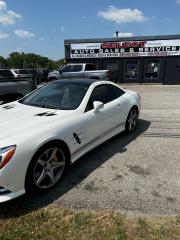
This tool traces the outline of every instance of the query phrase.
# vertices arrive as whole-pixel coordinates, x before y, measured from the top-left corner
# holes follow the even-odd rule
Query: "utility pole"
[[[116,31],[116,37],[118,40],[119,36],[119,31]]]
[[[38,69],[38,59],[37,57],[36,69]]]
[[[24,53],[22,53],[23,55],[23,69],[25,69],[25,57]]]

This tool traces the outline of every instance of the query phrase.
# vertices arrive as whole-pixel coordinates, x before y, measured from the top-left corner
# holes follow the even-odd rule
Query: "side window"
[[[10,78],[14,77],[13,73],[11,71],[7,71],[7,77],[11,77]]]
[[[103,84],[105,85],[100,85],[96,87],[95,88],[92,93],[89,100],[85,112],[89,111],[93,109],[93,102],[95,101],[99,101],[105,104],[110,102],[118,98],[125,93],[124,91],[117,87],[113,85],[107,84]]]
[[[18,73],[21,74],[30,74],[30,71],[28,70],[18,70]]]
[[[86,64],[85,71],[92,71],[96,70],[96,66],[93,64]]]
[[[62,72],[78,72],[82,71],[82,65],[69,65],[65,66],[62,70]]]
[[[1,78],[6,77],[10,77],[8,78],[13,77],[13,74],[8,70],[3,70],[1,71],[0,72],[0,76]]]
[[[0,76],[1,78],[5,77],[4,72],[2,69],[0,72]]]
[[[108,87],[107,86],[108,90],[108,96],[109,102],[114,100],[118,98],[124,94],[125,92],[121,89],[113,85],[107,85]]]

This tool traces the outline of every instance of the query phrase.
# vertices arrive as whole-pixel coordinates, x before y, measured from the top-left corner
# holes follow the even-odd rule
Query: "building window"
[[[108,70],[114,71],[118,71],[118,61],[111,61],[110,60],[106,61],[105,69],[106,68]]]
[[[146,67],[145,78],[148,79],[157,79],[159,78],[160,68],[160,61],[158,60],[154,60],[152,61],[150,60],[146,62]]]
[[[125,79],[137,79],[138,77],[139,65],[139,61],[126,61],[125,64]]]

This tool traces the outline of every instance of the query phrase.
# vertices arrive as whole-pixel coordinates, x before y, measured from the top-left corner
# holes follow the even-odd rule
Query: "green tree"
[[[2,56],[2,60],[0,57],[0,62],[1,64],[1,60],[8,68],[35,68],[37,69],[42,68],[46,68],[50,70],[51,70],[57,69],[64,64],[64,60],[62,59],[55,61],[46,57],[32,53],[28,53],[20,52],[22,53],[16,52],[12,52],[7,59],[4,59]]]
[[[6,68],[7,66],[7,61],[4,57],[0,56],[0,68]]]

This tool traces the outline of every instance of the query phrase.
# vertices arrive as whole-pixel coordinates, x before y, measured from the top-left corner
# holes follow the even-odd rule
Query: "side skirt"
[[[123,123],[119,125],[115,127],[114,127],[107,132],[106,132],[102,135],[97,138],[94,139],[90,142],[85,145],[77,151],[72,154],[71,162],[73,163],[74,162],[82,156],[93,149],[109,139],[118,134],[124,131],[125,129],[125,123]]]

